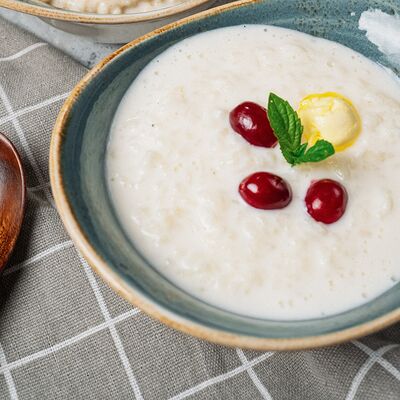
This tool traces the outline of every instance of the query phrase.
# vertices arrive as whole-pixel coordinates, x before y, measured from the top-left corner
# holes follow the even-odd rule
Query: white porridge
[[[73,11],[93,13],[104,14],[113,14],[132,13],[145,12],[164,8],[179,4],[183,2],[182,0],[41,0],[44,2],[50,4],[55,7]]]
[[[195,36],[175,45],[155,59],[143,70],[126,93],[113,122],[106,158],[107,180],[116,211],[128,235],[148,260],[175,284],[204,301],[234,312],[263,318],[286,319],[312,318],[344,311],[372,299],[391,287],[400,279],[400,263],[398,259],[398,239],[400,235],[400,183],[398,178],[400,139],[400,85],[396,78],[384,69],[355,52],[336,43],[277,27],[251,25],[219,29]],[[338,92],[350,100],[361,117],[362,131],[352,145],[321,162],[290,166],[277,146],[273,148],[252,146],[231,128],[228,114],[239,104],[248,100],[266,106],[270,91],[284,97],[296,110],[304,97],[313,93]],[[278,175],[291,185],[292,195],[291,203],[279,210],[263,210],[251,207],[239,195],[238,186],[244,178],[259,170]],[[332,179],[344,186],[349,196],[345,214],[336,222],[328,225],[315,221],[307,212],[304,199],[311,182],[324,178]]]

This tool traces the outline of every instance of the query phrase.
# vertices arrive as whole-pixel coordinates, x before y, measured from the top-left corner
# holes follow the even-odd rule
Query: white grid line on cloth
[[[0,366],[0,374],[5,374],[7,370],[12,370],[18,368],[36,360],[48,356],[46,355],[54,354],[60,350],[77,343],[84,339],[97,333],[103,330],[107,329],[109,324],[106,321],[100,324],[90,328],[83,332],[62,342],[56,344],[50,347],[27,356],[15,361],[8,363],[7,367],[3,366]],[[112,322],[115,324],[123,321],[141,312],[139,309],[132,309],[112,319]]]
[[[184,391],[177,395],[170,398],[169,400],[180,400],[192,395],[214,384],[222,382],[235,376],[251,368],[272,356],[275,353],[271,352],[267,352],[256,358],[250,361],[246,365],[242,365],[232,370],[225,373],[209,379],[191,388]]]
[[[393,345],[388,345],[381,348],[375,351],[371,354],[367,360],[361,367],[355,376],[351,385],[348,393],[345,400],[353,400],[362,381],[368,372],[381,356],[387,352],[399,346],[398,344],[391,344]]]
[[[39,42],[31,45],[22,50],[18,52],[13,55],[1,58],[0,57],[0,62],[15,60],[24,55],[35,49],[40,47],[47,46],[47,43],[43,42]]]
[[[271,395],[267,389],[262,383],[259,379],[257,375],[252,367],[247,368],[247,372],[250,378],[263,398],[263,399],[268,400],[273,400],[273,399]],[[237,348],[236,351],[240,360],[245,367],[249,362],[242,349]]]
[[[34,172],[36,177],[41,185],[45,184],[46,182],[42,174],[34,156],[31,150],[21,126],[19,122],[17,117],[13,117],[11,121],[17,133],[21,143],[29,160]],[[11,115],[15,114],[14,113],[12,106],[8,97],[2,85],[0,83],[0,97],[2,100],[7,111]],[[45,189],[45,194],[50,204],[55,208],[54,202],[51,195],[50,191]]]
[[[42,259],[52,254],[64,249],[68,248],[73,247],[73,242],[70,240],[63,242],[53,246],[41,252],[22,262],[18,264],[16,264],[8,268],[4,271],[4,275],[7,275],[17,271],[26,266]]]
[[[15,385],[11,372],[7,363],[6,357],[2,346],[0,342],[0,366],[5,369],[4,370],[4,375],[9,392],[11,399],[12,400],[18,400],[18,397]]]
[[[29,187],[27,189],[28,192],[34,192],[43,190],[50,187],[50,182],[46,182],[46,183],[40,185]]]
[[[93,272],[92,270],[84,258],[78,253],[83,266],[95,296],[110,332],[119,356],[126,373],[129,382],[132,389],[137,400],[144,400],[135,377],[134,376],[130,363],[117,330],[108,310],[102,294],[101,293]]]
[[[47,106],[57,102],[63,100],[68,97],[69,93],[68,91],[68,93],[64,93],[50,98],[41,102],[31,106],[25,107],[12,113],[7,115],[0,118],[0,125],[4,124],[14,119]]]
[[[390,373],[397,379],[400,381],[400,371],[395,367],[388,361],[381,357],[378,357],[376,361],[379,364]],[[358,341],[354,341],[351,343],[357,347],[368,355],[370,356],[375,352],[363,343]]]

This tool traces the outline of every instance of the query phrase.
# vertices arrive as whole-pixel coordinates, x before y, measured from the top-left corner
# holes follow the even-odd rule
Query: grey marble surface
[[[44,41],[48,42],[65,52],[85,66],[90,68],[111,52],[120,47],[120,45],[100,44],[85,38],[61,31],[49,25],[38,18],[33,16],[1,8],[0,9],[0,16],[21,27],[29,31],[34,33]]]

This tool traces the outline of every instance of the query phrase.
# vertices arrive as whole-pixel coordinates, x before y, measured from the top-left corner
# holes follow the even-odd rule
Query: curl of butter
[[[322,139],[329,141],[334,147],[336,151],[342,151],[353,144],[361,132],[361,119],[356,109],[349,99],[335,92],[328,92],[320,94],[312,94],[307,96],[301,100],[298,110],[298,114],[304,127],[303,135],[311,147],[317,140]]]

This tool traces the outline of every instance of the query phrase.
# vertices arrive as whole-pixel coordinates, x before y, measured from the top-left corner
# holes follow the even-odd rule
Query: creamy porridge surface
[[[182,0],[41,0],[47,3],[53,5],[54,7],[66,9],[74,11],[104,14],[112,14],[131,13],[144,12],[164,8],[182,3]]]
[[[112,127],[106,158],[107,180],[116,211],[127,233],[148,260],[174,283],[203,300],[234,312],[265,318],[288,319],[311,318],[343,311],[368,301],[394,285],[400,278],[400,261],[398,257],[398,239],[400,235],[400,182],[397,174],[400,169],[400,85],[396,78],[384,69],[355,52],[338,44],[293,31],[269,26],[252,25],[225,28],[194,36],[172,47],[151,62],[131,85],[118,109]],[[229,112],[239,103],[249,100],[265,105],[270,91],[285,98],[296,108],[306,94],[336,91],[351,99],[361,115],[362,133],[354,145],[322,162],[291,167],[283,158],[278,147],[271,149],[252,146],[229,126]],[[266,211],[249,207],[238,194],[238,186],[243,178],[256,171],[266,171],[277,174],[289,182],[293,190],[293,199],[289,206],[280,210]],[[346,186],[349,196],[346,214],[333,225],[324,225],[313,220],[305,210],[304,197],[311,181],[319,178],[333,178]]]

